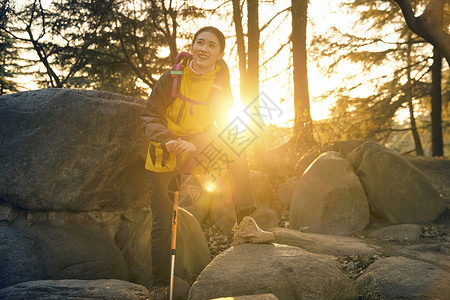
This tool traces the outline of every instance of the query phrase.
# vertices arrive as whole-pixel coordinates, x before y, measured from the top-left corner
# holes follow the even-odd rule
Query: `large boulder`
[[[28,225],[25,219],[20,219],[8,226],[0,225],[0,238],[2,242],[0,248],[0,256],[2,268],[2,275],[0,279],[0,289],[27,281],[55,279],[100,279],[113,278],[123,280],[129,280],[127,265],[123,256],[113,239],[111,239],[100,230],[92,228],[88,230],[77,224],[68,224],[52,225],[45,223]]]
[[[297,163],[295,169],[295,174],[300,177],[304,172],[318,156],[323,153],[332,151],[339,152],[342,156],[346,158],[350,152],[366,141],[359,139],[357,140],[350,140],[329,142],[322,145],[313,147],[304,154]]]
[[[145,157],[148,144],[143,133],[139,116],[143,106],[143,100],[111,93],[83,90],[48,89],[0,96],[0,166],[0,200],[25,209],[55,211],[117,210],[149,206],[150,193],[144,167]]]
[[[418,223],[425,222],[436,219],[445,209],[444,201],[423,172],[416,168],[406,159],[402,156],[374,142],[366,142],[349,154],[349,158],[357,173],[366,193],[369,204],[374,213],[391,223]]]
[[[230,248],[217,256],[201,274],[190,290],[188,299],[197,300],[210,299],[222,297],[234,297],[246,295],[255,295],[271,293],[279,299],[352,299],[357,298],[357,292],[353,282],[342,273],[337,262],[331,256],[313,254],[299,248],[275,244],[254,245],[249,243]]]
[[[27,281],[61,279],[100,279],[111,278],[130,281],[140,284],[148,288],[152,287],[151,237],[151,211],[132,211],[103,213],[95,212],[72,213],[66,212],[28,212],[21,210],[11,224],[0,218],[0,238],[3,242],[0,246],[0,262],[3,271],[0,280],[0,289]],[[211,256],[205,236],[199,224],[191,214],[180,208],[179,215],[177,246],[176,275],[190,286],[198,275],[211,260]]]
[[[324,254],[338,256],[364,255],[368,256],[379,255],[382,253],[382,249],[378,246],[367,244],[367,241],[359,238],[344,236],[327,235],[321,234],[301,232],[286,228],[276,228],[272,230],[275,236],[275,242],[281,244],[298,247],[313,253]]]
[[[338,235],[343,235],[362,230],[369,222],[369,208],[363,188],[350,163],[337,152],[327,152],[318,157],[310,166],[298,182],[295,188],[291,202],[289,217],[289,228],[309,232]]]
[[[389,257],[382,258],[371,264],[357,280],[360,287],[368,293],[372,295],[378,294],[381,299],[448,299],[450,292],[450,273],[447,272],[431,264],[403,257]]]
[[[185,278],[191,285],[201,272],[211,261],[211,256],[205,236],[200,225],[193,215],[180,207],[178,216],[179,220],[179,224],[177,234],[176,266],[175,273],[181,278]]]
[[[287,179],[287,180],[280,184],[277,190],[277,195],[280,202],[284,209],[289,209],[294,191],[297,184],[301,177],[302,176],[294,176]]]
[[[315,146],[317,147],[314,147],[309,150],[304,154],[302,156],[297,163],[295,167],[295,175],[298,176],[302,176],[305,171],[322,152],[320,146]]]
[[[322,146],[322,152],[332,151],[339,152],[343,157],[347,157],[349,153],[351,153],[354,149],[358,147],[365,142],[366,142],[366,140],[360,139],[356,139],[354,140],[348,140],[329,142]]]
[[[415,224],[399,224],[385,227],[375,230],[367,236],[371,238],[376,238],[386,240],[411,241],[415,241],[421,236],[422,232],[422,226]]]
[[[151,236],[152,215],[150,209],[150,190],[144,166],[147,146],[147,141],[143,134],[139,116],[144,102],[139,99],[103,92],[76,90],[50,89],[13,94],[0,97],[0,227],[0,264],[2,268],[0,288],[27,281],[61,279],[96,279],[111,278],[131,281],[148,287],[152,287]],[[177,277],[184,287],[189,286],[211,259],[204,234],[193,216],[180,209],[177,267]]]
[[[112,279],[108,280],[44,280],[21,283],[4,289],[0,289],[0,298],[11,300],[36,299],[46,299],[50,300],[69,299],[99,299],[122,300],[144,300],[149,299],[149,292],[145,287],[124,281]]]

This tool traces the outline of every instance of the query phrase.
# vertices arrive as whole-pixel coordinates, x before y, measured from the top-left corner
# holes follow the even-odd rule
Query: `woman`
[[[175,169],[192,165],[193,160],[199,163],[198,156],[209,140],[214,139],[215,133],[226,126],[226,113],[233,104],[228,67],[223,60],[225,45],[225,38],[221,31],[214,27],[209,26],[201,29],[194,35],[191,51],[192,55],[186,55],[175,68],[163,74],[153,89],[142,115],[144,131],[150,142],[146,165],[152,187],[151,207],[153,217],[152,246],[153,282],[156,287],[166,287],[169,282],[172,205],[168,195],[168,184],[175,174]],[[249,174],[246,156],[234,157],[228,169],[233,200],[235,207],[237,222],[233,229],[234,233],[233,245],[244,243],[269,243],[275,240],[272,233],[261,230],[249,215],[257,208],[250,190]],[[183,157],[182,166],[177,166],[177,156]]]

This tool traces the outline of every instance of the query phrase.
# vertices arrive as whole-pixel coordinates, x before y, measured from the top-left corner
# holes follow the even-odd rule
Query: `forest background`
[[[254,145],[270,149],[286,144],[296,153],[303,153],[315,145],[339,140],[358,139],[375,140],[399,152],[433,156],[449,156],[450,40],[450,0],[388,0],[320,1],[294,0],[289,1],[227,0],[215,1],[85,0],[0,0],[0,95],[38,88],[74,88],[102,90],[146,99],[161,74],[172,66],[179,51],[189,51],[192,35],[202,26],[213,25],[225,32],[227,46],[225,58],[230,67],[237,114],[245,118],[245,109],[251,107],[260,111],[265,127],[255,126],[259,141]]]

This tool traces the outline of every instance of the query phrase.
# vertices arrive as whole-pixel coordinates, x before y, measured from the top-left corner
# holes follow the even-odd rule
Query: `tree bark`
[[[440,51],[450,66],[450,35],[445,31],[449,24],[444,24],[444,17],[443,19],[445,4],[446,0],[430,0],[422,15],[415,17],[414,12],[408,0],[393,0],[400,8],[408,27],[415,33],[440,50]]]
[[[252,101],[258,97],[259,93],[259,41],[260,35],[258,17],[259,19],[258,6],[258,0],[247,0],[248,8],[248,68],[247,73],[249,87],[248,92],[248,101]]]
[[[310,113],[309,92],[308,88],[307,65],[306,39],[307,27],[307,0],[292,0],[292,44],[293,66],[294,96],[295,117],[294,122],[294,135],[295,147],[297,152],[305,152],[315,144],[313,134],[312,119]]]
[[[408,100],[408,103],[410,118],[411,131],[413,136],[414,143],[415,145],[416,155],[420,156],[424,155],[423,149],[417,127],[414,115],[413,96],[413,85],[411,77],[411,66],[412,64],[411,51],[412,35],[410,32],[408,36],[407,60],[407,73],[408,81],[407,85],[406,96]]]
[[[443,148],[442,123],[442,95],[441,86],[442,76],[441,72],[442,64],[442,56],[438,49],[434,48],[433,63],[431,67],[432,77],[431,106],[431,121],[432,149],[432,156],[443,156],[444,153]]]
[[[237,48],[239,69],[240,79],[240,97],[242,100],[245,96],[244,90],[245,90],[247,85],[245,82],[247,70],[247,62],[246,55],[245,42],[242,23],[242,12],[240,6],[240,0],[232,0],[233,10],[233,19],[235,26],[236,37],[237,43]]]

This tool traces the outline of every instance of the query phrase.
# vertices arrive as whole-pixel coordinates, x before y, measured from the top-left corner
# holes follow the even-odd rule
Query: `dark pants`
[[[173,209],[173,205],[168,196],[168,185],[170,181],[176,174],[176,172],[157,173],[148,171],[151,188],[152,230],[151,242],[153,274],[153,286],[166,286],[169,284],[170,272],[170,252],[171,232]],[[234,203],[236,215],[239,215],[248,210],[254,209],[256,205],[250,189],[249,169],[245,155],[236,159],[229,166],[228,172],[230,180],[230,186],[232,193],[232,198]]]

